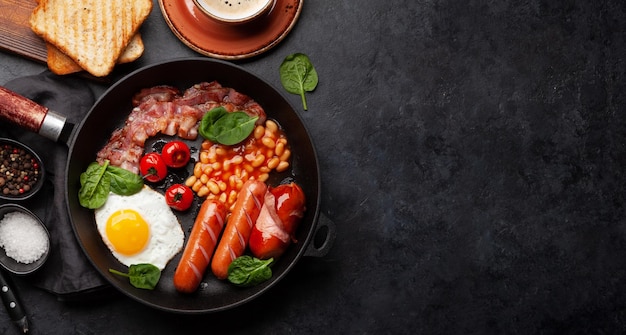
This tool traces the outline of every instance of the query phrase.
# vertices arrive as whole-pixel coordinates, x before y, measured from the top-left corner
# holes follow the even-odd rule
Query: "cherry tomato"
[[[168,167],[177,168],[183,167],[189,162],[190,158],[190,149],[184,142],[180,141],[172,141],[165,144],[162,150],[162,156],[165,163]]]
[[[184,211],[190,208],[194,197],[193,192],[188,186],[181,184],[174,184],[167,189],[165,194],[166,202],[170,207],[179,211]]]
[[[151,182],[157,182],[163,180],[167,175],[167,167],[162,157],[157,152],[153,152],[145,155],[141,158],[140,163],[140,171],[143,176],[147,180]]]

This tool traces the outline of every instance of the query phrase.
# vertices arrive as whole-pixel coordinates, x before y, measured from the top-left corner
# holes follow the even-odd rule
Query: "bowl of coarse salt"
[[[15,204],[0,205],[0,265],[10,272],[19,275],[23,275],[31,273],[40,268],[48,258],[50,246],[50,236],[48,230],[40,219],[25,207]]]

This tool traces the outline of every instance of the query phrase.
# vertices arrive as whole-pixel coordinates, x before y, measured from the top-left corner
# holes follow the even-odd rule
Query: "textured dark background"
[[[35,334],[100,334],[105,333],[164,334],[189,332],[247,334],[409,334],[614,334],[626,332],[626,222],[625,218],[626,104],[626,4],[623,0],[583,1],[393,0],[389,1],[307,0],[297,26],[283,42],[265,55],[237,63],[279,87],[278,65],[288,53],[305,52],[316,66],[321,81],[316,91],[308,95],[309,111],[300,112],[318,149],[323,181],[323,212],[338,225],[334,247],[324,259],[303,259],[282,283],[265,295],[244,307],[219,314],[193,317],[160,313],[115,293],[108,298],[68,304],[18,279]],[[197,55],[173,37],[157,6],[142,29],[147,51],[140,61],[120,71],[172,58]],[[0,83],[43,71],[46,67],[10,54],[0,52]],[[18,334],[5,313],[0,313],[0,333]],[[107,85],[93,84],[98,95]],[[299,97],[290,95],[291,101],[299,107]]]

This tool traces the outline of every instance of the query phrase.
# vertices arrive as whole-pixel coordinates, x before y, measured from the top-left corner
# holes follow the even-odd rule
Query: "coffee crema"
[[[198,5],[204,9],[207,12],[217,17],[227,20],[238,20],[247,18],[255,15],[264,9],[265,9],[272,0],[197,0]]]

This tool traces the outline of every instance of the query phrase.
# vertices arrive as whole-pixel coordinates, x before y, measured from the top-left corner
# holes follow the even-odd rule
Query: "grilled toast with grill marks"
[[[48,43],[52,45],[89,73],[97,77],[105,76],[110,73],[133,37],[150,13],[153,5],[151,0],[41,0],[31,15],[30,20],[31,29]]]

